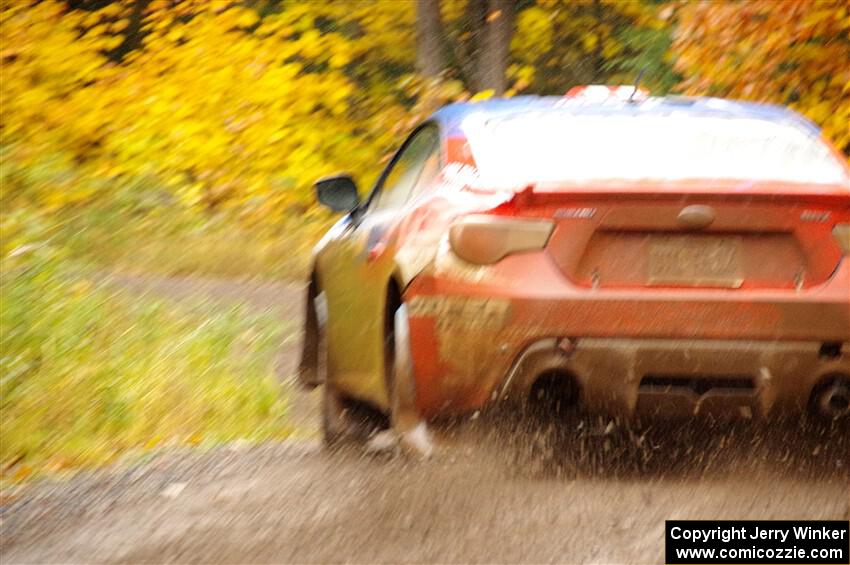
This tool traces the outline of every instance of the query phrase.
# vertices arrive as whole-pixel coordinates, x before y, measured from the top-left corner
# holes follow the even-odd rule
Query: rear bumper
[[[804,410],[814,389],[828,374],[850,375],[850,263],[845,260],[827,284],[802,291],[767,292],[640,289],[629,291],[575,289],[528,255],[515,266],[516,280],[482,279],[485,283],[425,275],[414,280],[404,295],[409,305],[412,353],[419,408],[428,416],[474,410],[497,398],[524,398],[535,379],[546,370],[563,370],[575,376],[580,387],[582,402],[592,410],[626,416],[640,413],[675,414],[737,413],[759,417]],[[830,354],[823,354],[822,345],[829,344]]]
[[[619,416],[646,415],[666,417],[699,416],[755,418],[802,412],[808,407],[813,390],[818,384],[837,377],[850,378],[850,343],[833,349],[826,356],[819,342],[688,341],[657,339],[642,340],[624,339],[584,339],[576,341],[549,339],[531,344],[517,359],[500,388],[498,396],[503,399],[526,399],[532,384],[542,372],[556,370],[573,377],[578,385],[582,404],[590,411]]]

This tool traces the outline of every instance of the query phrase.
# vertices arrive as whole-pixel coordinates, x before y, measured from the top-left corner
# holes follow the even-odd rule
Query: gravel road
[[[850,434],[845,430],[804,430],[797,426],[656,426],[639,433],[608,429],[601,423],[575,419],[557,427],[495,412],[472,419],[444,423],[436,428],[439,456],[426,462],[409,462],[400,457],[367,455],[352,447],[328,454],[310,437],[253,446],[234,444],[206,452],[187,450],[160,454],[144,462],[120,465],[65,481],[37,484],[0,508],[0,562],[199,562],[208,563],[253,562],[438,562],[445,563],[560,562],[581,563],[662,562],[664,519],[850,519]],[[136,292],[151,292],[175,299],[203,296],[222,301],[242,300],[296,322],[301,313],[299,287],[191,279],[127,279],[116,281]],[[294,411],[301,426],[314,426],[316,394],[296,393]],[[294,341],[283,345],[279,362],[284,375],[294,360]]]

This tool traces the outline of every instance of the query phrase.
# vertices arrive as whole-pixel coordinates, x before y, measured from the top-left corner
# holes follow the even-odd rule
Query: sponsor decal
[[[830,217],[830,211],[808,210],[803,210],[800,217],[801,221],[805,222],[824,223],[828,221]]]
[[[510,301],[502,299],[462,297],[432,296],[417,296],[408,302],[409,313],[411,317],[431,317],[436,319],[438,329],[442,330],[455,327],[465,329],[497,329],[503,327],[509,317],[510,309]]]
[[[562,208],[555,211],[554,216],[557,219],[590,219],[594,217],[597,211],[595,208],[585,207],[579,208]]]
[[[443,177],[448,184],[466,186],[470,186],[475,185],[479,178],[479,174],[476,168],[472,166],[460,163],[449,163],[442,170]]]

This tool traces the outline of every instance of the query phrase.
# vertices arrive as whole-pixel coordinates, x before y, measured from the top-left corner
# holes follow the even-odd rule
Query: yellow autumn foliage
[[[316,177],[337,170],[349,170],[367,190],[389,153],[412,127],[442,101],[466,97],[460,58],[476,42],[467,18],[468,0],[443,0],[440,4],[446,31],[447,66],[443,82],[427,83],[414,76],[416,2],[346,0],[301,2],[117,1],[99,9],[71,8],[65,1],[5,2],[0,13],[2,80],[0,84],[0,175],[4,253],[26,241],[17,235],[37,215],[66,218],[90,202],[132,202],[124,207],[141,217],[174,207],[201,218],[222,214],[248,227],[281,225],[284,220],[324,218],[312,203],[311,184]],[[517,13],[511,49],[509,94],[522,92],[557,94],[574,85],[594,82],[629,83],[645,68],[644,84],[655,92],[665,92],[678,82],[682,91],[790,104],[813,119],[846,151],[850,151],[850,65],[847,60],[850,13],[843,0],[825,0],[813,6],[804,0],[788,0],[784,10],[774,10],[771,0],[740,2],[622,2],[615,0],[536,0],[523,3]]]
[[[770,0],[750,0],[746,2],[684,2],[678,11],[673,49],[677,56],[677,67],[685,77],[679,89],[689,94],[707,94],[787,105],[804,114],[823,128],[823,133],[850,156],[850,4],[845,0],[784,0],[780,3]]]
[[[413,60],[412,44],[405,49],[402,34],[376,30],[404,29],[389,23],[405,22],[412,28],[413,6],[348,2],[327,4],[293,3],[260,19],[255,9],[207,2],[151,3],[142,21],[144,43],[119,62],[107,56],[122,40],[116,33],[127,25],[131,6],[114,4],[97,11],[68,10],[63,3],[49,2],[5,5],[0,26],[3,46],[2,127],[4,202],[12,206],[22,200],[50,210],[101,196],[130,179],[175,196],[181,205],[209,210],[233,210],[247,222],[278,217],[309,202],[309,188],[318,173],[345,168],[364,178],[377,174],[377,158],[389,151],[406,112],[397,100],[400,89],[398,77],[358,75],[355,68],[368,62],[380,48],[380,64]]]
[[[576,0],[568,2],[557,0],[537,0],[517,14],[515,31],[511,45],[513,61],[509,72],[517,85],[535,92],[562,94],[572,86],[591,83],[632,84],[641,70],[646,71],[642,80],[657,92],[664,93],[672,82],[669,71],[662,62],[667,44],[669,22],[665,21],[663,8],[654,2],[607,0]]]

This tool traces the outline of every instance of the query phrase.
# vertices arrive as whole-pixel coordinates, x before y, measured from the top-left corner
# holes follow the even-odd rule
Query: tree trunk
[[[439,0],[417,0],[417,17],[416,21],[417,43],[417,69],[423,76],[431,78],[436,77],[442,72],[444,64],[442,54],[442,24],[440,14]]]
[[[468,0],[466,8],[466,20],[468,29],[471,30],[467,50],[468,60],[467,64],[470,72],[468,73],[469,86],[474,93],[487,89],[485,78],[486,78],[482,65],[484,55],[485,43],[484,37],[487,25],[487,0]]]
[[[479,88],[483,90],[492,89],[498,97],[503,95],[506,89],[506,73],[509,57],[510,42],[512,37],[514,16],[513,9],[514,0],[488,0],[483,33],[483,44],[478,57],[481,81]]]
[[[128,19],[128,24],[122,33],[123,39],[121,43],[106,54],[114,61],[120,62],[128,53],[137,49],[141,46],[147,31],[142,31],[142,26],[145,10],[150,2],[150,0],[134,0],[132,10]]]

